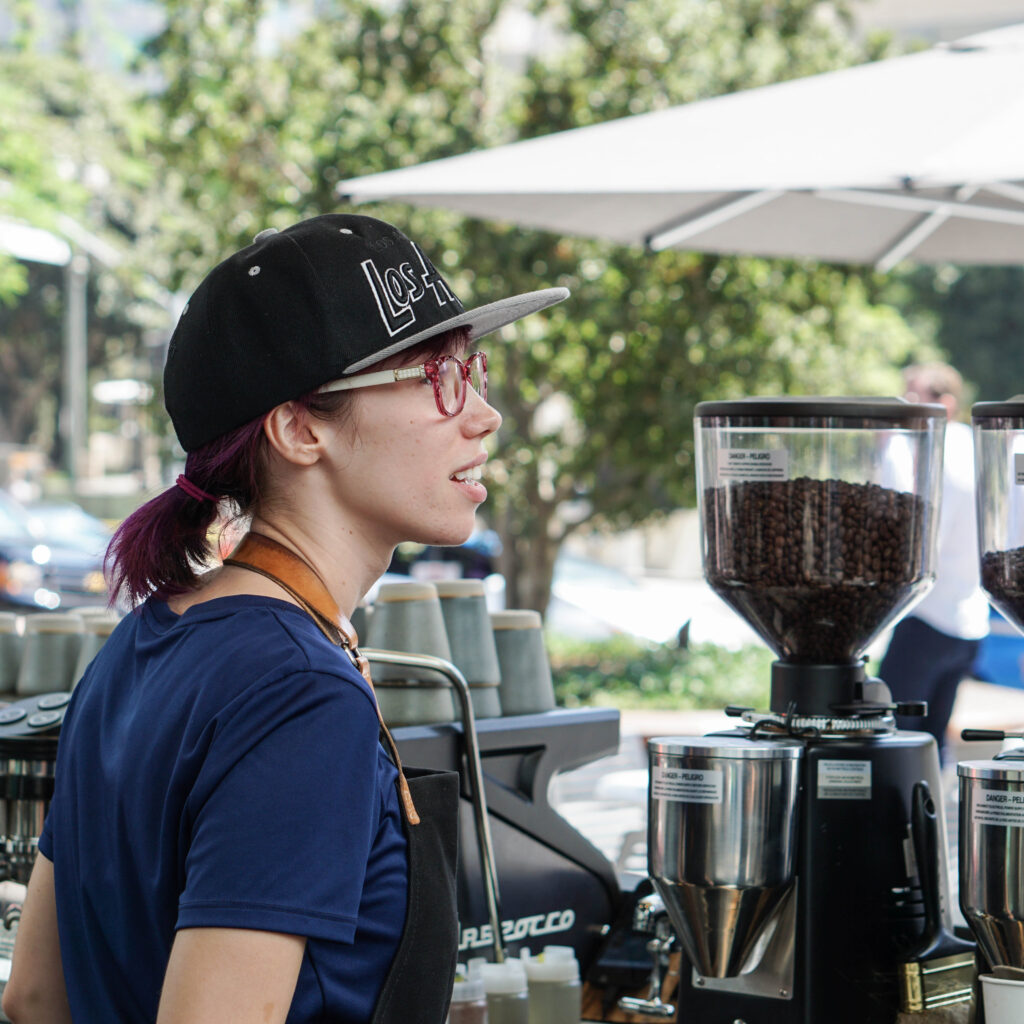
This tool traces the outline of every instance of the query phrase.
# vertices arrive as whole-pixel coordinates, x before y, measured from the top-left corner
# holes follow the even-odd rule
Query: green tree
[[[192,288],[205,267],[261,230],[339,207],[334,186],[346,178],[823,70],[876,54],[856,43],[820,0],[685,0],[534,0],[532,10],[551,25],[562,43],[516,69],[495,62],[489,49],[503,5],[499,0],[431,0],[388,6],[365,0],[330,0],[281,8],[264,0],[165,0],[166,26],[141,54],[135,70],[155,87],[124,118],[108,96],[105,114],[118,130],[99,134],[138,159],[164,201],[152,208],[148,183],[140,178],[123,219],[136,227],[135,260],[172,291]],[[397,221],[414,236],[432,240],[432,254],[468,302],[479,303],[544,284],[568,284],[572,300],[502,332],[506,344],[490,343],[495,398],[506,418],[494,462],[492,516],[505,539],[510,602],[544,609],[556,551],[568,532],[588,525],[625,526],[693,499],[692,407],[702,398],[773,392],[892,392],[899,384],[893,368],[928,345],[884,300],[874,275],[806,263],[723,258],[676,252],[659,254],[484,224],[441,212],[382,205],[365,211]],[[100,107],[85,88],[70,90],[77,106],[61,123],[81,142],[82,115]],[[284,10],[293,17],[268,43],[267,18]],[[49,83],[36,81],[28,91],[50,95]]]
[[[692,415],[697,401],[761,393],[895,393],[900,388],[896,366],[931,349],[926,335],[908,325],[893,307],[875,300],[874,274],[808,263],[714,257],[681,252],[659,254],[470,223],[461,268],[472,268],[475,296],[485,300],[542,282],[569,285],[574,297],[564,305],[505,332],[512,344],[490,346],[497,399],[505,418],[495,462],[493,513],[505,543],[504,566],[512,604],[544,609],[558,547],[573,529],[629,526],[694,500]],[[693,4],[657,1],[641,5],[613,0],[568,0],[544,5],[564,35],[566,47],[531,64],[524,87],[509,94],[507,135],[523,137],[646,111],[814,72],[879,54],[856,48],[814,2]]]
[[[1020,341],[1024,327],[1024,269],[1017,267],[945,267],[923,268],[908,276],[899,304],[909,317],[923,312],[934,317],[937,327],[936,341],[948,359],[973,387],[974,399],[985,401],[999,401],[1024,392],[1024,347]]]
[[[259,230],[338,207],[333,187],[341,179],[809,73],[876,55],[859,46],[818,0],[735,0],[715,5],[675,0],[536,0],[532,9],[551,24],[563,43],[518,71],[495,65],[486,48],[503,5],[496,0],[430,0],[388,8],[359,0],[324,2],[267,48],[259,44],[268,6],[258,0],[166,0],[167,29],[147,46],[141,67],[164,84],[152,101],[161,125],[161,178],[181,191],[201,215],[167,237],[179,254],[171,269],[172,283],[192,286],[199,270]],[[465,297],[476,304],[543,284],[568,284],[573,300],[503,332],[508,344],[490,344],[496,400],[505,417],[494,463],[492,516],[504,539],[510,602],[544,609],[555,555],[567,532],[587,524],[628,525],[693,499],[692,407],[702,398],[771,392],[893,392],[899,385],[894,369],[923,343],[891,307],[872,301],[870,283],[858,273],[808,264],[647,253],[463,220],[452,215],[385,206],[364,210],[397,221],[413,235],[434,240],[433,253]]]
[[[151,127],[141,118],[125,82],[84,65],[75,52],[55,52],[36,43],[32,5],[18,5],[25,28],[0,55],[0,217],[48,230],[69,241],[78,253],[91,248],[87,364],[98,374],[125,360],[134,365],[144,352],[141,339],[147,328],[166,325],[165,296],[154,278],[153,247],[148,244],[169,212],[166,195],[156,195],[146,148]],[[60,462],[59,418],[64,357],[62,339],[66,292],[61,268],[6,259],[0,269],[0,440],[36,444]]]

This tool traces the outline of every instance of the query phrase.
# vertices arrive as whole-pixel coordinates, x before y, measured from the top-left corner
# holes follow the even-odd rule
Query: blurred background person
[[[936,578],[932,589],[896,626],[878,671],[896,700],[926,700],[929,711],[924,719],[898,716],[899,727],[928,731],[937,739],[941,759],[946,760],[945,739],[959,683],[970,674],[982,639],[989,630],[989,606],[980,585],[977,543],[973,443],[971,426],[956,419],[963,405],[963,381],[958,371],[943,362],[911,365],[904,372],[904,396],[908,401],[943,404],[947,412],[940,513],[935,564]]]

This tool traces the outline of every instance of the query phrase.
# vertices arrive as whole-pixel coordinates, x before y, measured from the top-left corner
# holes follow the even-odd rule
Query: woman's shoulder
[[[220,682],[223,689],[241,695],[277,683],[294,688],[300,686],[351,697],[357,693],[373,704],[373,694],[343,649],[331,643],[304,609],[281,599],[250,595],[220,597],[190,607],[178,617],[163,602],[150,601],[145,610],[151,630],[162,635],[167,658],[177,662],[177,669]]]

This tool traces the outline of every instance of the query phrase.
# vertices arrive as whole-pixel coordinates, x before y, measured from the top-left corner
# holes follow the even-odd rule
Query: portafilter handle
[[[646,947],[652,956],[652,967],[647,998],[623,997],[618,1000],[618,1008],[623,1011],[663,1019],[672,1018],[675,1013],[675,1005],[661,1000],[662,970],[667,964],[669,951],[675,939],[663,900],[655,892],[638,900],[633,913],[633,927],[635,931],[651,935]]]
[[[1007,739],[1024,739],[1024,732],[1020,731],[1011,731],[980,729],[963,729],[961,732],[961,739],[965,741],[1001,741]]]

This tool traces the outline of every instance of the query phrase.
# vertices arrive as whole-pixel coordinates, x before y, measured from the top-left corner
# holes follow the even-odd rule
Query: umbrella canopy
[[[907,256],[919,261],[991,264],[1024,264],[1024,24],[977,35],[919,53],[777,84],[342,182],[338,194],[352,203],[386,199],[456,210],[474,216],[557,232],[645,246],[871,263],[885,270]]]

